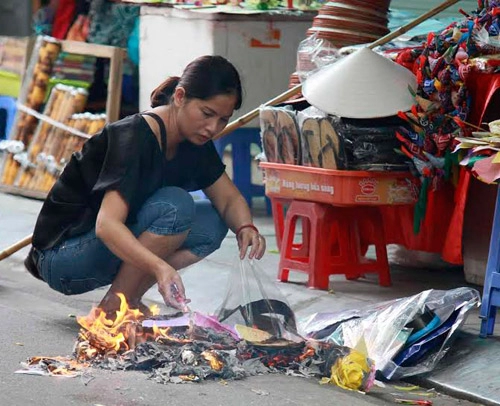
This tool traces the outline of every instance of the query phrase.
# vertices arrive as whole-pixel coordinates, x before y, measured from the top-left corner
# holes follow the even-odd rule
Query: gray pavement
[[[219,382],[185,385],[163,385],[152,382],[143,372],[112,372],[92,369],[89,376],[81,378],[51,378],[13,374],[27,357],[38,355],[69,355],[79,329],[75,319],[68,315],[85,315],[104,293],[102,289],[82,295],[67,297],[51,290],[43,283],[33,278],[23,269],[22,262],[27,251],[25,248],[0,264],[0,318],[3,323],[0,334],[1,353],[0,358],[0,405],[152,405],[162,404],[185,405],[200,401],[207,405],[257,404],[262,405],[288,404],[293,405],[318,404],[374,405],[394,403],[392,393],[397,392],[392,383],[384,389],[378,388],[366,395],[344,391],[332,386],[319,386],[317,380],[275,375],[265,375],[225,384]],[[447,289],[466,285],[461,269],[412,269],[392,266],[393,287],[386,288],[379,287],[375,276],[357,281],[347,281],[341,276],[331,277],[330,292],[310,290],[304,286],[305,275],[291,272],[291,283],[278,285],[299,318],[320,311],[333,311],[360,307],[390,299],[411,295],[430,288]],[[500,327],[497,327],[496,336],[486,340],[478,339],[479,323],[478,312],[474,311],[469,318],[462,334],[451,351],[431,374],[418,378],[418,383],[427,388],[436,388],[453,396],[438,395],[430,400],[436,405],[500,404]],[[237,256],[235,237],[230,233],[219,250],[202,262],[181,272],[194,310],[211,313],[215,310],[223,298],[228,277],[235,267]],[[0,247],[8,246],[31,232],[42,202],[0,193]],[[256,209],[256,222],[262,233],[267,236],[269,251],[260,263],[263,272],[274,280],[276,276],[278,260],[272,219]],[[161,303],[161,296],[153,288],[145,297],[147,303]],[[407,397],[405,393],[399,393],[400,397]]]

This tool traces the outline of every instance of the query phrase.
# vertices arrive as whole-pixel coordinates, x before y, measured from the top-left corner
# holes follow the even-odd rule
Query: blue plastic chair
[[[16,99],[8,96],[0,96],[0,110],[5,110],[6,114],[5,119],[5,126],[0,125],[0,129],[3,128],[5,129],[4,132],[0,132],[0,139],[6,139],[9,137],[11,129],[14,123],[14,120],[17,109],[16,104]]]
[[[265,189],[263,185],[257,185],[252,183],[251,178],[251,170],[252,158],[250,148],[252,144],[256,144],[262,151],[260,132],[260,128],[240,128],[225,136],[213,142],[217,150],[222,159],[224,151],[229,144],[232,148],[232,163],[233,181],[246,200],[250,208],[252,208],[252,197],[265,197],[267,213],[271,214],[271,205],[269,200],[265,195]]]
[[[481,324],[480,335],[483,338],[493,334],[497,309],[500,305],[500,186],[497,192],[497,194],[493,223],[489,251],[486,273],[484,283],[482,303],[480,311]]]

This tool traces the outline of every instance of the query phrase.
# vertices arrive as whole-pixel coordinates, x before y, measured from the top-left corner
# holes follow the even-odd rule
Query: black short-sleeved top
[[[76,152],[47,196],[36,223],[33,238],[33,247],[42,250],[56,246],[65,239],[87,232],[95,226],[96,219],[106,190],[118,190],[130,207],[127,222],[133,223],[137,213],[147,198],[160,188],[166,186],[177,186],[189,191],[199,190],[210,186],[223,174],[225,167],[211,141],[199,146],[186,141],[179,144],[176,156],[170,160],[166,159],[154,134],[146,121],[139,113],[105,126],[101,133],[89,139],[85,144],[81,152]]]

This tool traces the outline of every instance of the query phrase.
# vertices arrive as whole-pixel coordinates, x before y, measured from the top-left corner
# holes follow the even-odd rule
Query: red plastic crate
[[[267,196],[293,199],[297,199],[327,203],[335,205],[403,205],[414,204],[418,198],[420,181],[409,172],[394,172],[386,171],[382,172],[334,170],[310,167],[273,163],[261,162],[260,167],[264,170],[265,190]]]

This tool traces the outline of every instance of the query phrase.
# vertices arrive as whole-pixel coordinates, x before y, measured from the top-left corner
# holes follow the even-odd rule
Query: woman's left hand
[[[239,248],[240,252],[240,259],[244,259],[249,247],[251,247],[249,255],[249,259],[261,259],[265,252],[266,248],[266,239],[253,228],[244,228],[238,233],[237,238]]]

